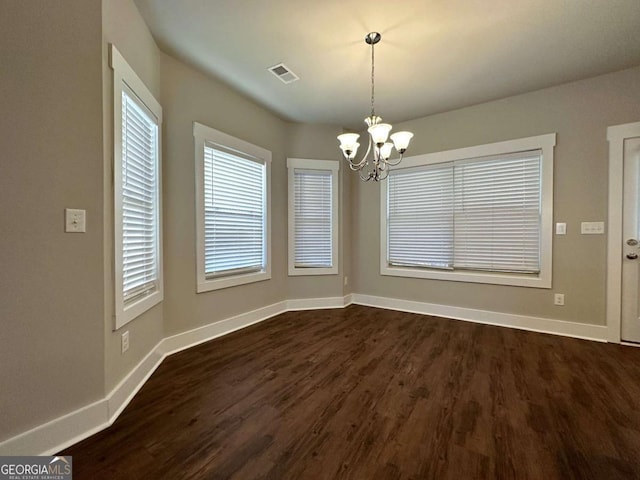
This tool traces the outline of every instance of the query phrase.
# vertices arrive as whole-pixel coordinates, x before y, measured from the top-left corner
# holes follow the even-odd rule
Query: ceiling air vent
[[[268,68],[268,70],[272,73],[284,83],[288,84],[293,82],[299,80],[299,77],[295,74],[286,66],[282,63],[281,63]]]

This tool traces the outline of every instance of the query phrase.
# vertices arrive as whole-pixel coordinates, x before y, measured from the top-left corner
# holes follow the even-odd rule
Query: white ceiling
[[[301,122],[334,124],[361,129],[363,118],[369,114],[370,92],[370,47],[364,43],[364,36],[371,31],[382,32],[382,41],[376,47],[376,113],[392,123],[505,97],[596,75],[640,65],[640,0],[322,0],[135,0],[161,49],[232,85],[238,90],[288,120]],[[266,69],[282,61],[301,78],[286,86]]]

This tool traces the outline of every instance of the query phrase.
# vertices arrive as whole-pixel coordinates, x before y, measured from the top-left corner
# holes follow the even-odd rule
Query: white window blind
[[[540,269],[540,231],[541,211],[540,150],[503,155],[497,158],[481,159],[455,163],[454,216],[454,231],[455,268],[522,273],[538,273]]]
[[[389,176],[387,226],[388,224],[388,264],[399,266],[415,266],[435,268],[451,268],[453,263],[453,245],[451,241],[453,234],[453,167],[449,165],[395,171]]]
[[[540,269],[541,203],[541,150],[535,150],[452,162],[391,172],[387,192],[387,260],[389,265],[414,267],[520,273],[538,273]]]
[[[158,175],[157,169],[158,150],[158,131],[157,120],[141,103],[136,97],[123,89],[122,94],[122,260],[123,299],[126,305],[158,289]]]
[[[321,268],[331,267],[333,258],[332,245],[332,171],[310,170],[295,169],[294,174],[295,218],[295,268]]]
[[[266,264],[265,226],[266,222],[265,208],[266,190],[266,180],[265,165],[261,160],[218,146],[204,145],[204,246],[205,274],[207,278],[265,270]]]

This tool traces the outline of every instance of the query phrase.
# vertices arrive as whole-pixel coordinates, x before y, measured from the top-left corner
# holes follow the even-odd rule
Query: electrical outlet
[[[559,306],[564,306],[565,304],[565,295],[560,293],[556,293],[555,295],[554,293],[554,305]]]
[[[129,331],[124,331],[126,332],[122,333],[121,340],[121,352],[124,354],[129,348]]]
[[[348,284],[348,276],[345,276],[344,279],[344,286],[347,286]]]

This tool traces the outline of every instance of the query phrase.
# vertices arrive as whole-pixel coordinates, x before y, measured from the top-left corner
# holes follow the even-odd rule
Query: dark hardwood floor
[[[347,309],[291,312],[167,358],[112,427],[62,452],[73,457],[74,479],[376,479],[596,479],[600,480],[640,478],[640,349],[351,305]]]

